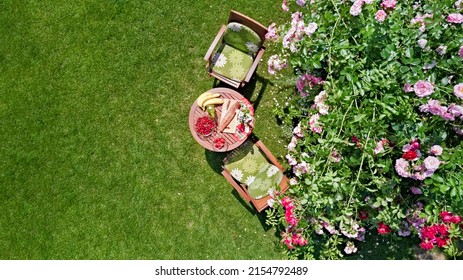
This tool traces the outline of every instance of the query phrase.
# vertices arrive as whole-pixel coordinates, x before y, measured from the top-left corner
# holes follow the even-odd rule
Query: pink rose
[[[424,164],[427,170],[433,172],[437,170],[440,164],[440,160],[433,156],[429,156],[424,160]]]
[[[350,12],[350,14],[354,16],[358,16],[362,11],[362,9],[363,1],[356,0],[351,7]]]
[[[421,98],[427,96],[431,95],[434,91],[434,86],[429,82],[421,80],[420,80],[416,82],[414,86],[414,90],[417,96]]]
[[[458,98],[463,99],[463,83],[461,83],[454,86],[454,93]]]
[[[442,147],[438,145],[435,145],[431,147],[430,152],[432,154],[436,156],[438,156],[442,154],[443,150],[443,148]]]
[[[383,0],[381,4],[381,8],[382,7],[386,9],[394,9],[397,2],[395,1],[397,0]]]
[[[387,15],[385,11],[383,10],[378,10],[375,16],[375,18],[378,22],[382,22],[386,19]]]
[[[452,13],[454,14],[449,14],[447,18],[446,17],[447,22],[454,23],[463,23],[463,15],[458,13]]]
[[[462,59],[463,57],[463,46],[461,46],[459,50],[459,55]]]

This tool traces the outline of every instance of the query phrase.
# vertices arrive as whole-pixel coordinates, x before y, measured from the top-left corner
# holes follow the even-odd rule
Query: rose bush
[[[338,258],[356,252],[359,242],[365,241],[365,232],[374,231],[381,235],[416,236],[422,249],[442,248],[447,255],[454,257],[462,254],[456,243],[462,238],[463,190],[463,27],[463,1],[385,0],[328,1],[283,1],[282,8],[288,15],[289,22],[270,25],[267,37],[275,51],[268,62],[269,71],[277,82],[294,86],[294,93],[277,98],[275,111],[283,126],[291,129],[286,157],[291,168],[291,190],[284,196],[274,192],[272,208],[268,211],[268,222],[282,231],[282,243],[286,244],[290,258]]]

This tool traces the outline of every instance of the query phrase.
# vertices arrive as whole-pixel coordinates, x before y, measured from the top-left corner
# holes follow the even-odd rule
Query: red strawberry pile
[[[198,133],[202,135],[207,135],[211,134],[214,128],[215,128],[215,124],[213,120],[207,116],[203,116],[203,117],[198,118],[195,125],[195,128]]]
[[[215,148],[220,149],[222,149],[224,147],[225,143],[226,142],[224,138],[220,137],[218,138],[216,138],[213,140]]]

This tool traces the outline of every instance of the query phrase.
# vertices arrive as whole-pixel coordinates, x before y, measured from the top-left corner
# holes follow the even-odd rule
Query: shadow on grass
[[[253,215],[257,216],[258,219],[261,224],[263,229],[267,231],[272,228],[266,224],[266,215],[265,211],[260,213],[248,203],[244,200],[242,198],[236,190],[231,187],[231,193],[247,211]],[[223,159],[229,154],[227,153],[213,152],[205,149],[205,156],[207,161],[210,166],[216,173],[221,174],[222,170],[222,165]],[[225,179],[224,177],[224,181],[226,181]]]
[[[249,83],[242,88],[237,89],[216,79],[215,78],[212,86],[213,88],[218,87],[223,87],[232,89],[238,92],[251,102],[255,112],[259,106],[261,100],[265,91],[266,91],[268,85],[273,85],[267,78],[261,77],[257,75],[253,75]],[[258,92],[255,92],[258,83],[262,84]]]

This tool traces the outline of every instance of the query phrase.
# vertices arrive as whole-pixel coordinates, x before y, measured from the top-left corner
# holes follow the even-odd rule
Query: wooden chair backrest
[[[228,23],[233,22],[237,22],[242,24],[250,28],[256,32],[259,36],[261,38],[262,42],[265,42],[265,36],[268,31],[267,28],[260,23],[253,19],[236,11],[232,10],[231,11],[229,17]]]

